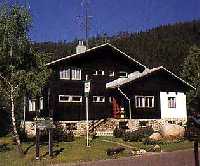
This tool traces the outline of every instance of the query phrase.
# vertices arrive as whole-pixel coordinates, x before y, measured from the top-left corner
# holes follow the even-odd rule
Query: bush
[[[144,145],[161,145],[159,144],[163,145],[165,143],[161,140],[157,141],[156,140],[152,140],[148,138],[146,138],[143,142]]]
[[[145,138],[146,138],[150,136],[154,131],[152,127],[142,127],[138,129],[138,130],[126,132],[123,134],[123,140],[126,141],[131,141],[129,142],[133,141],[137,141],[135,142],[142,141],[144,137]]]
[[[125,130],[120,128],[116,127],[113,132],[114,137],[118,138],[122,138],[125,132]]]
[[[67,130],[65,131],[61,128],[56,128],[55,127],[53,136],[54,140],[55,140],[59,142],[63,142],[62,141],[66,142],[70,142],[74,141],[74,135],[72,130]]]
[[[121,147],[118,147],[108,148],[106,152],[108,153],[106,154],[110,156],[111,155],[117,154],[124,151],[125,149],[126,148],[119,146]]]

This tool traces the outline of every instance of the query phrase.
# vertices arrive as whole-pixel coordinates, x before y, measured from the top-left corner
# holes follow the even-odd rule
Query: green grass
[[[58,153],[53,159],[49,158],[47,151],[47,145],[42,145],[40,150],[41,160],[39,161],[35,161],[35,147],[32,142],[28,143],[23,143],[23,149],[29,149],[26,155],[22,158],[17,154],[15,149],[15,145],[12,145],[12,140],[8,137],[1,137],[0,142],[7,143],[10,150],[2,152],[0,152],[0,166],[20,166],[43,165],[59,163],[70,163],[86,161],[100,160],[105,159],[125,157],[130,155],[130,148],[126,148],[124,152],[114,156],[107,156],[106,153],[107,148],[119,146],[116,142],[128,145],[133,147],[132,150],[136,150],[141,148],[144,149],[149,148],[141,142],[124,142],[121,138],[105,137],[99,137],[91,141],[90,147],[86,147],[86,142],[85,138],[81,137],[82,138],[76,138],[76,140],[72,142],[63,142],[54,144],[54,154]],[[183,141],[176,143],[169,143],[161,145],[163,151],[171,151],[185,149],[192,148],[192,143],[188,141]],[[102,140],[108,140],[114,142],[105,142]]]

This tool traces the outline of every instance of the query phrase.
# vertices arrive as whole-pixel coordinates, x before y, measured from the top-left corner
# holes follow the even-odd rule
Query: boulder
[[[166,124],[161,127],[161,131],[160,132],[163,137],[167,139],[171,139],[174,140],[172,139],[182,138],[184,135],[185,130],[184,127],[180,126],[181,125],[171,124]]]
[[[156,141],[160,141],[162,138],[161,134],[158,132],[153,133],[151,136],[149,136],[150,141],[151,140]]]
[[[161,152],[161,147],[159,145],[155,145],[153,148],[153,151],[156,152]]]

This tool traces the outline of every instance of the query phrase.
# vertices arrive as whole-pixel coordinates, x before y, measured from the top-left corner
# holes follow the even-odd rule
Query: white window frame
[[[109,71],[109,77],[114,77],[115,76],[115,72],[113,71]]]
[[[59,95],[59,102],[63,102],[67,103],[70,102],[74,102],[78,103],[82,102],[82,96],[76,95]],[[78,97],[81,99],[79,101],[75,100],[73,100],[74,97]],[[61,100],[61,97],[68,97],[68,100]]]
[[[122,78],[127,78],[128,77],[128,73],[124,71],[120,71],[119,73],[119,77]],[[126,75],[121,75],[121,74],[125,74]]]
[[[96,70],[94,74],[93,72],[93,75],[103,75],[101,76],[105,75],[105,74],[104,70]]]
[[[81,80],[81,69],[79,68],[72,68],[71,71],[71,79],[74,80]]]
[[[103,96],[93,96],[93,100],[92,101],[96,103],[100,102],[101,103],[105,102],[105,97]],[[97,100],[94,100],[95,97]],[[100,99],[103,98],[103,100]]]
[[[39,104],[40,110],[42,110],[44,109],[44,101],[43,97],[40,97],[40,101],[39,99],[40,103],[40,106]]]
[[[137,95],[136,97],[135,95],[135,107],[138,108],[154,108],[154,96],[141,96]],[[152,98],[152,106],[150,106],[149,98]]]
[[[66,69],[60,70],[60,79],[69,80],[70,80],[71,72],[69,67],[68,69]]]
[[[29,99],[29,111],[32,112],[36,111],[36,100],[34,99]]]
[[[168,96],[168,108],[176,108],[177,103],[176,102],[176,97],[174,96]]]

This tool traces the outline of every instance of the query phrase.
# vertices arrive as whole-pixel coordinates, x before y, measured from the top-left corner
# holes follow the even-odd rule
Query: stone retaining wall
[[[141,125],[150,126],[155,130],[153,131],[159,131],[162,125],[169,123],[180,124],[178,125],[184,126],[186,125],[187,119],[130,119],[115,119],[112,118],[101,121],[97,120],[93,121],[89,121],[89,125],[90,133],[92,133],[92,129],[91,131],[92,126],[95,126],[93,131],[97,133],[99,135],[106,135],[110,136],[113,131],[116,127],[119,127],[119,123],[122,122],[127,122],[127,127],[128,125],[129,130],[137,130]],[[71,126],[76,137],[77,136],[84,136],[86,133],[86,121],[57,121],[59,122],[55,122],[56,126],[62,127],[65,130],[67,130],[69,126]],[[29,137],[31,137],[35,136],[36,132],[35,126],[35,122],[30,121],[26,121],[26,131]],[[97,126],[94,125],[97,124]]]

